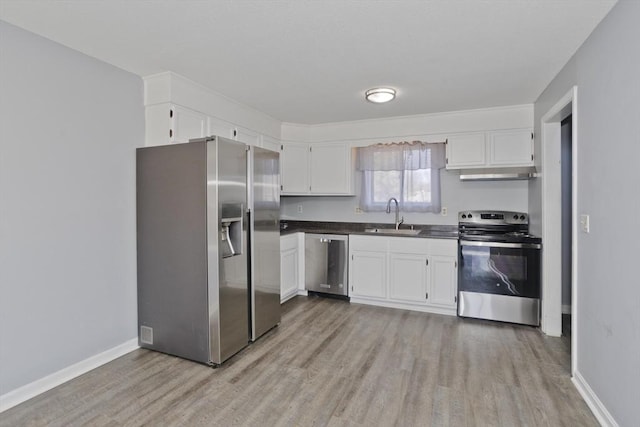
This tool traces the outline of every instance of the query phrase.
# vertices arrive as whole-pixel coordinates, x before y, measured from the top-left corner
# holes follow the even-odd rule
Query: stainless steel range
[[[527,213],[499,211],[465,211],[458,214],[459,225],[458,316],[501,321],[538,326],[540,321],[540,304],[541,274],[540,265],[541,239],[528,234],[529,220]]]

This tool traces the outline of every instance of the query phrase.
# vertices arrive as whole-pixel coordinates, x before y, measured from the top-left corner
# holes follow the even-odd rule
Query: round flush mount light
[[[370,102],[375,103],[385,103],[390,101],[394,99],[396,95],[396,91],[391,88],[381,87],[379,88],[374,88],[367,90],[365,94],[365,98]]]

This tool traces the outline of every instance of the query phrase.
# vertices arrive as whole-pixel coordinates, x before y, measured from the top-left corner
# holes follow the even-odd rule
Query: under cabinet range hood
[[[489,168],[467,169],[460,170],[460,181],[486,181],[509,180],[526,180],[537,177],[537,172],[535,167],[506,167],[502,168]]]

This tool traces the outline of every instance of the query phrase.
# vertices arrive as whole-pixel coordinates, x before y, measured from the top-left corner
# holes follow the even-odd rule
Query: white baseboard
[[[138,348],[138,337],[125,342],[124,343],[81,361],[40,379],[39,379],[0,396],[0,413],[32,398],[96,368],[128,353]]]
[[[572,306],[570,305],[562,305],[561,311],[562,309],[562,314],[571,314],[572,310]]]
[[[303,296],[308,296],[308,291],[306,290],[301,290],[299,288],[296,295]]]
[[[580,373],[576,371],[572,379],[572,381],[600,424],[604,427],[618,427],[618,424]]]
[[[299,290],[295,289],[291,292],[289,292],[281,297],[281,304],[282,304],[287,301],[298,295],[298,291]]]

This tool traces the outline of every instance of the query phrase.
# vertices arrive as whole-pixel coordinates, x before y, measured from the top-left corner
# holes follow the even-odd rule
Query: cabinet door
[[[426,293],[427,279],[427,259],[426,255],[395,253],[389,254],[389,298],[410,302],[417,302],[424,303],[427,297]]]
[[[231,123],[212,117],[208,117],[208,129],[207,136],[218,136],[226,138],[233,138],[234,127]]]
[[[242,142],[248,145],[255,146],[259,146],[259,135],[255,132],[245,128],[239,127],[234,128],[234,139],[240,142]]]
[[[309,172],[308,168],[309,154],[309,148],[308,144],[298,143],[283,143],[281,155],[281,172],[282,194],[305,194],[309,193]]]
[[[204,114],[175,105],[171,109],[172,120],[171,141],[174,142],[188,142],[188,139],[204,137],[207,126],[207,118]]]
[[[352,253],[349,271],[351,292],[350,295],[355,296],[382,298],[386,298],[386,252],[354,251]]]
[[[447,140],[446,153],[447,160],[446,169],[453,169],[467,167],[483,167],[486,163],[486,154],[485,133],[470,133],[468,134],[461,134],[449,136]]]
[[[280,151],[280,142],[276,139],[262,134],[261,139],[261,147],[267,149],[274,151]]]
[[[431,305],[435,305],[443,307],[452,308],[456,308],[457,288],[457,261],[455,257],[434,255],[429,259],[429,297],[427,302]]]
[[[515,129],[517,130],[496,131],[488,133],[490,156],[490,163],[493,165],[506,166],[528,166],[533,165],[533,144],[532,131],[529,129]]]
[[[350,147],[343,143],[333,143],[331,144],[312,144],[310,147],[310,185],[312,194],[351,194],[351,164]]]
[[[298,258],[298,247],[290,248],[289,249],[281,250],[281,301],[284,301],[297,293],[299,273],[298,268],[299,261]]]

